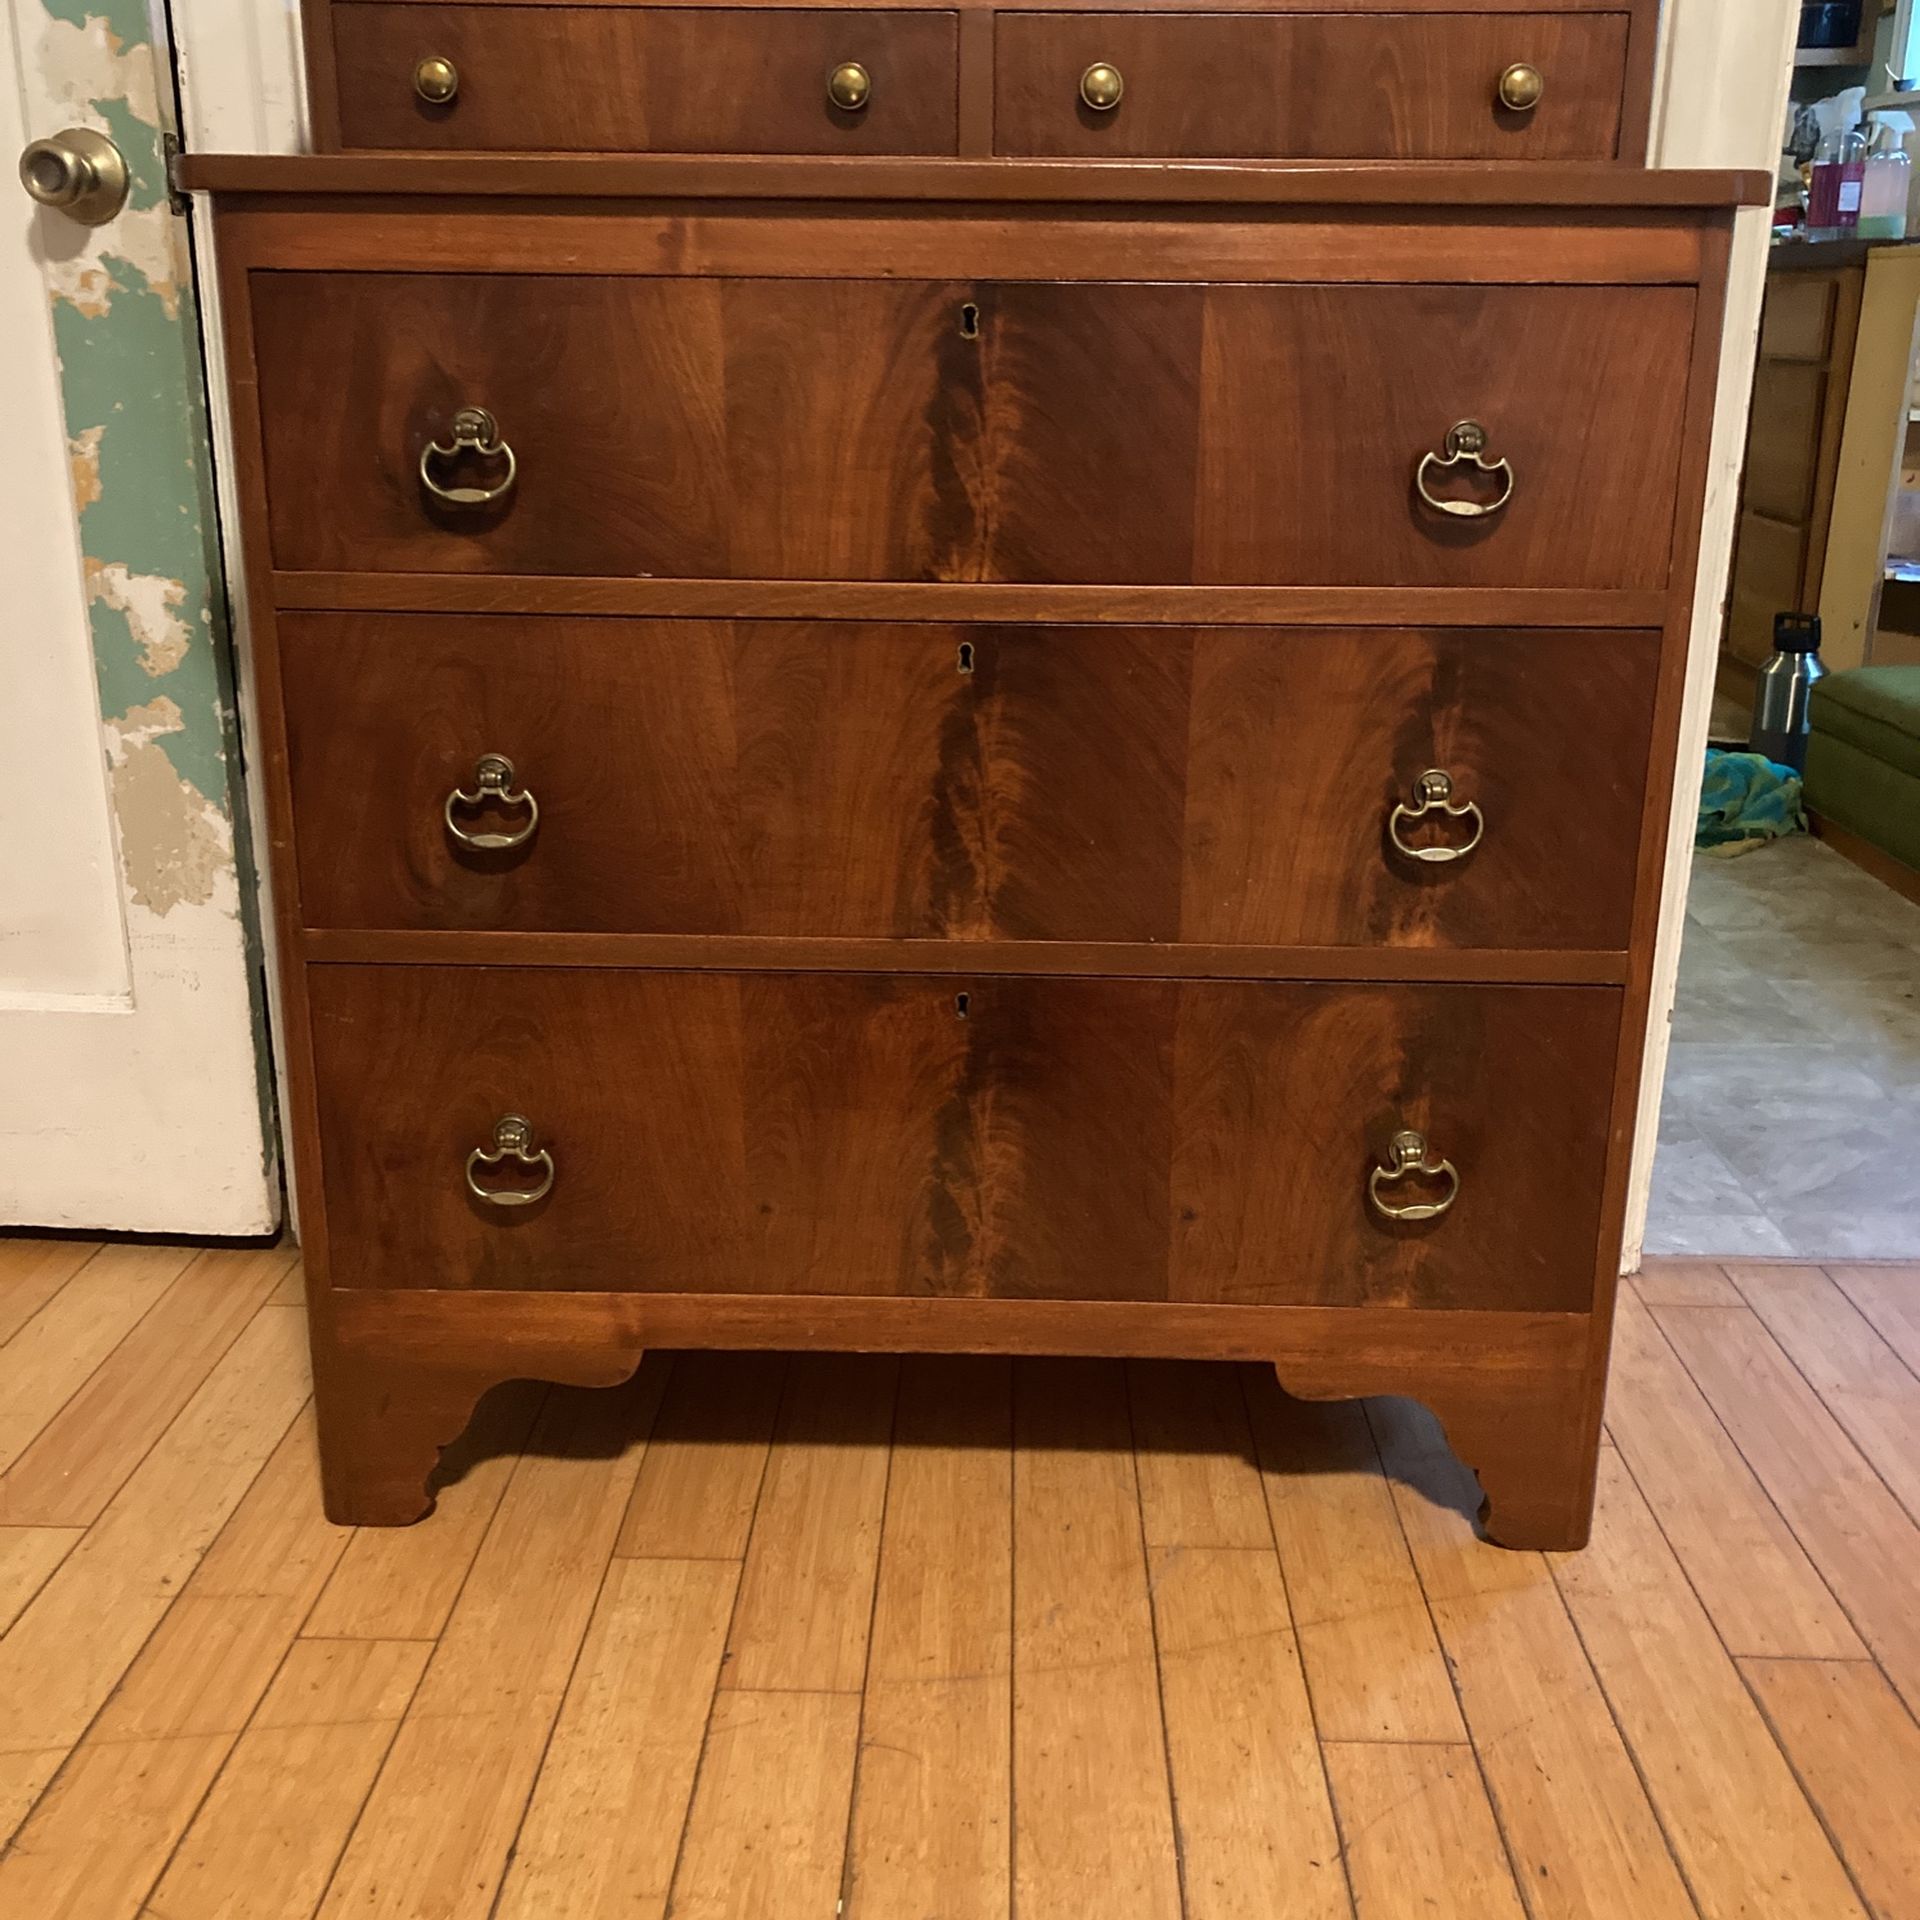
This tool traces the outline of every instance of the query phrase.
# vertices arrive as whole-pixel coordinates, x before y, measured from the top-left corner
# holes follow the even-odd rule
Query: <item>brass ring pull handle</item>
[[[420,100],[430,105],[442,106],[453,103],[459,88],[459,74],[454,62],[442,56],[432,55],[422,58],[415,66],[412,77],[414,91]]]
[[[504,756],[492,753],[482,755],[475,765],[475,790],[456,787],[447,797],[443,811],[446,828],[451,837],[466,847],[487,851],[499,851],[521,846],[533,837],[539,822],[539,805],[530,791],[514,789],[515,770],[511,761]],[[474,809],[490,803],[504,807],[525,807],[527,817],[523,825],[510,832],[468,832],[456,820],[456,808]]]
[[[859,62],[846,62],[835,66],[827,78],[827,93],[831,104],[843,112],[860,112],[866,109],[871,99],[872,83],[868,70]]]
[[[1394,847],[1405,856],[1416,861],[1433,864],[1448,863],[1468,857],[1481,842],[1485,825],[1484,817],[1474,801],[1454,802],[1452,777],[1441,769],[1429,769],[1420,775],[1413,786],[1413,804],[1397,803],[1389,815],[1388,833]],[[1460,845],[1411,846],[1401,835],[1401,825],[1416,822],[1435,814],[1457,820],[1472,820],[1472,834]]]
[[[502,500],[513,490],[517,476],[517,461],[511,446],[502,439],[495,419],[485,408],[463,407],[454,414],[451,424],[452,442],[429,441],[419,454],[419,477],[424,488],[437,499],[458,507],[486,507]],[[434,465],[468,453],[504,463],[504,471],[497,482],[487,487],[445,486],[435,476]]]
[[[1482,424],[1471,420],[1457,423],[1447,434],[1444,455],[1427,452],[1416,466],[1415,487],[1424,502],[1437,511],[1457,518],[1485,518],[1504,510],[1513,495],[1516,474],[1506,458],[1495,460],[1487,458],[1488,432]],[[1502,480],[1500,496],[1489,502],[1444,498],[1429,490],[1429,477],[1464,465]]]
[[[1499,106],[1516,114],[1530,113],[1539,105],[1544,93],[1544,79],[1539,69],[1529,63],[1519,62],[1506,67],[1498,77],[1495,92]]]
[[[1086,106],[1096,112],[1107,112],[1118,106],[1124,93],[1125,83],[1120,71],[1109,62],[1101,61],[1089,65],[1082,74],[1079,85],[1080,97]]]
[[[1416,1222],[1439,1218],[1451,1208],[1460,1193],[1461,1177],[1450,1160],[1432,1158],[1426,1137],[1413,1129],[1396,1132],[1389,1146],[1389,1164],[1374,1166],[1368,1180],[1368,1198],[1378,1214],[1395,1221]],[[1445,1179],[1448,1187],[1443,1197],[1435,1201],[1395,1205],[1383,1197],[1383,1189],[1416,1175],[1431,1179]]]
[[[556,1170],[552,1155],[546,1149],[536,1149],[531,1124],[519,1114],[503,1115],[494,1126],[492,1148],[475,1148],[466,1160],[466,1183],[473,1196],[490,1205],[505,1208],[527,1207],[544,1198],[553,1188]],[[509,1159],[521,1167],[538,1170],[543,1176],[532,1188],[494,1188],[484,1185],[479,1177],[481,1169],[497,1167]]]

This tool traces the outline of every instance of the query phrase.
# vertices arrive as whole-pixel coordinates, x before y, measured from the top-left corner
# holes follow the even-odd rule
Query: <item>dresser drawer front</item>
[[[310,973],[330,1260],[335,1285],[1585,1308],[1591,1291],[1620,996],[1610,989],[1278,985],[489,968],[319,967]],[[1458,1179],[1451,1210],[1419,1224],[1389,1222],[1369,1202],[1369,1178],[1399,1128],[1417,1128]],[[1385,1204],[1443,1200],[1450,1180],[1382,1185]],[[468,1188],[534,1192],[550,1173],[551,1190],[528,1206],[500,1206]],[[502,1149],[495,1128],[503,1115],[523,1116],[532,1137]]]
[[[280,568],[807,579],[1655,588],[1666,585],[1695,304],[1691,288],[1654,286],[1191,285],[283,272],[251,276],[274,561]],[[503,459],[464,465],[454,422],[466,408],[486,408],[517,461],[511,486],[491,507],[443,503],[422,482],[478,493],[507,485]],[[1485,426],[1481,480],[1448,435],[1463,420]]]
[[[303,920],[314,927],[499,929],[884,938],[1621,949],[1627,944],[1657,667],[1655,633],[995,627],[292,615],[280,627]],[[487,754],[503,754],[540,811],[530,835],[514,848],[476,851],[455,836],[525,830],[528,803],[445,806]],[[1432,768],[1449,774],[1453,814],[1414,791]]]
[[[945,12],[775,8],[358,4],[332,7],[343,145],[349,148],[795,154],[951,155],[957,136],[957,15]],[[424,102],[415,89],[415,66],[426,57],[452,62],[458,89],[444,105]],[[828,76],[846,62],[863,67],[870,87],[864,106],[843,111],[828,96]]]
[[[1531,15],[1520,13],[1058,13],[1001,13],[996,22],[995,139],[998,153],[1021,156],[1467,160],[1613,159],[1618,151],[1628,32],[1626,13]],[[1502,75],[1518,64],[1533,67],[1545,85],[1536,105],[1516,112],[1496,96]],[[1123,85],[1118,104],[1096,110],[1082,95],[1083,78],[1095,64],[1116,69]]]

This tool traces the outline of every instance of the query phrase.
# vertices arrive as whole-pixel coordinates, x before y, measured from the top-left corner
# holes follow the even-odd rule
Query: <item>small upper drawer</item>
[[[957,16],[948,12],[689,7],[344,4],[332,8],[342,146],[349,148],[950,155],[957,139]]]
[[[1629,15],[1618,13],[1092,13],[1064,12],[1000,14],[996,28],[995,141],[1006,155],[1086,157],[1253,157],[1428,160],[1612,158],[1618,151]]]

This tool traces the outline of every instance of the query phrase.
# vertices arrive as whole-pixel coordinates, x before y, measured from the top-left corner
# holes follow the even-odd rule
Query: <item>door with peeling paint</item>
[[[0,0],[8,25],[0,99],[0,421],[7,423],[0,469],[0,1223],[217,1235],[269,1232],[278,1220],[251,884],[247,869],[202,369],[185,225],[166,195],[162,103],[166,76],[140,0]],[[109,135],[126,159],[132,185],[123,209],[99,226],[33,204],[15,178],[15,158],[28,141],[79,126]]]

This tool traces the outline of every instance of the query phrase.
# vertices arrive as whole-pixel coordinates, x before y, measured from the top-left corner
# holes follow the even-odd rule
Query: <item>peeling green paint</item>
[[[42,0],[50,27],[37,50],[45,85],[109,133],[126,157],[134,183],[127,207],[89,249],[49,271],[68,436],[87,469],[76,496],[102,716],[110,742],[123,722],[163,694],[178,724],[147,735],[143,752],[161,754],[190,793],[171,813],[200,836],[207,808],[233,832],[233,710],[214,510],[207,464],[208,427],[185,235],[167,197],[164,144],[155,101],[155,70],[144,5],[116,0]],[[161,887],[146,902],[164,913],[171,898]],[[136,791],[154,793],[150,772]]]

